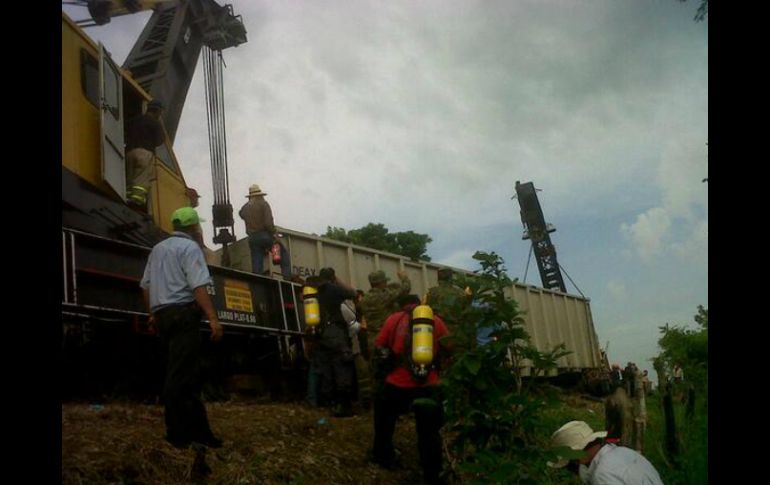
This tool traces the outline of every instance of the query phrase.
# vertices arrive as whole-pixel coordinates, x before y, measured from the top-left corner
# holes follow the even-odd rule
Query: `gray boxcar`
[[[508,296],[515,300],[524,314],[525,326],[535,345],[541,350],[548,350],[562,342],[572,353],[559,360],[559,373],[601,367],[602,360],[592,318],[589,299],[573,295],[522,284],[514,283],[508,292]],[[365,291],[369,290],[368,273],[381,269],[393,280],[398,270],[404,270],[411,280],[414,294],[424,295],[429,288],[437,284],[437,273],[440,268],[448,266],[427,262],[414,262],[403,256],[354,245],[279,227],[290,253],[294,273],[304,278],[318,274],[321,267],[332,266],[339,277],[353,286]],[[231,267],[246,271],[251,271],[250,254],[246,237],[229,246]],[[280,267],[270,265],[269,260],[265,267],[270,267],[274,275],[280,277]],[[471,274],[467,269],[451,268],[458,273]]]

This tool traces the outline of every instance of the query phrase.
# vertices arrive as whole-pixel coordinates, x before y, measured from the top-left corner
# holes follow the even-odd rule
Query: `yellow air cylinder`
[[[413,310],[412,317],[412,360],[415,364],[423,366],[431,363],[433,359],[433,313],[431,308],[426,305],[419,305]]]
[[[309,286],[305,286],[303,289],[303,297],[305,321],[306,325],[313,327],[320,323],[320,308],[317,296],[318,292],[316,288]]]

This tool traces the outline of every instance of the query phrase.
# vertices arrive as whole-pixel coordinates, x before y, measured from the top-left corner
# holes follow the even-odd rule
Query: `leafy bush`
[[[667,323],[660,329],[662,335],[658,342],[661,352],[653,361],[663,381],[661,392],[652,397],[648,406],[649,416],[645,448],[649,459],[657,468],[664,482],[668,484],[699,484],[708,482],[708,310],[700,305],[694,319],[699,328],[693,329]],[[666,387],[671,376],[671,370],[676,363],[682,367],[684,378],[682,383],[672,382],[673,406],[674,413],[676,450],[665,450],[663,445],[666,441],[662,400],[665,393],[669,391]]]
[[[548,483],[546,462],[555,458],[552,452],[545,450],[537,438],[538,432],[542,432],[540,420],[542,411],[549,404],[549,396],[531,389],[539,372],[556,366],[556,360],[569,353],[561,345],[548,352],[540,352],[531,343],[516,303],[505,296],[503,291],[514,283],[506,276],[502,259],[494,253],[477,252],[473,257],[480,262],[483,272],[473,277],[455,277],[455,284],[468,289],[465,296],[450,302],[450,323],[453,333],[445,343],[452,349],[453,361],[442,377],[447,421],[446,431],[452,467],[464,483],[489,484],[531,484]],[[484,345],[477,345],[477,331],[478,327],[491,327],[492,341]],[[530,367],[532,374],[525,383],[524,374]]]

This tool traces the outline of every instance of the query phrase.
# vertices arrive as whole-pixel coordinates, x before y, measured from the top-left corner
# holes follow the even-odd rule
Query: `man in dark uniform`
[[[334,402],[333,414],[337,417],[348,417],[353,415],[351,402],[353,386],[354,364],[348,325],[341,312],[341,305],[346,300],[355,298],[356,294],[354,289],[338,280],[333,268],[322,268],[319,274],[318,298],[321,313],[320,336],[317,344],[314,349],[321,377],[321,396],[328,402]]]

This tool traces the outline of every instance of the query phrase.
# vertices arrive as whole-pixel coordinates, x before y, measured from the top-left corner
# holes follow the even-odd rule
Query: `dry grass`
[[[229,402],[206,404],[213,430],[224,440],[224,448],[206,452],[205,460],[212,471],[205,482],[213,484],[391,484],[420,483],[421,476],[416,449],[416,437],[412,417],[402,417],[398,425],[394,442],[403,455],[403,469],[388,471],[366,463],[365,455],[373,436],[371,412],[347,419],[329,417],[325,410],[306,407],[295,403]],[[181,484],[199,481],[192,470],[196,455],[194,450],[177,450],[164,441],[163,406],[126,403],[110,403],[103,406],[84,404],[63,404],[62,409],[62,476],[64,484]],[[327,424],[318,423],[324,417]]]

